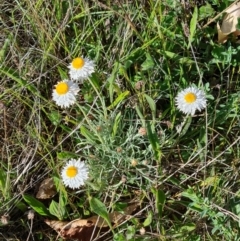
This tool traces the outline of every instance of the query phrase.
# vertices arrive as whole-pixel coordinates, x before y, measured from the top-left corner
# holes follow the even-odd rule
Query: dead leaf
[[[51,198],[55,195],[56,195],[57,192],[56,187],[54,183],[53,178],[46,178],[48,179],[44,179],[40,185],[39,189],[36,195],[36,198],[41,199],[46,199]]]
[[[218,42],[220,43],[225,43],[228,37],[232,32],[235,36],[238,36],[239,34],[239,30],[237,29],[238,19],[239,17],[240,19],[240,2],[237,3],[233,4],[229,7],[224,10],[223,12],[227,13],[226,14],[223,19],[221,27],[220,28],[219,23],[217,23],[218,37]]]
[[[217,24],[218,38],[218,43],[222,43],[226,42],[226,41],[228,38],[228,34],[224,34],[222,31],[220,26],[218,22]]]
[[[47,219],[45,220],[44,220],[46,224],[47,224],[57,232],[59,233],[63,227],[69,223],[70,222],[55,220],[51,220]]]
[[[96,223],[90,220],[86,219],[77,219],[70,222],[65,222],[53,220],[45,220],[46,224],[47,224],[55,230],[59,235],[60,236],[65,239],[75,239],[79,241],[90,241],[97,237],[99,235],[99,231],[105,231],[109,230],[109,227],[103,227],[101,228],[95,225]]]
[[[55,230],[59,235],[60,236],[65,239],[75,239],[79,241],[90,241],[96,237],[101,233],[99,232],[105,232],[109,230],[109,226],[107,224],[104,219],[98,216],[93,216],[87,219],[77,219],[70,222],[59,221],[55,220],[45,220],[46,225],[47,224]],[[109,215],[112,225],[113,223],[115,227],[131,217],[130,215],[134,212],[139,205],[139,203],[135,202],[133,203],[132,203],[124,209],[124,213],[121,213],[116,211],[109,214]]]

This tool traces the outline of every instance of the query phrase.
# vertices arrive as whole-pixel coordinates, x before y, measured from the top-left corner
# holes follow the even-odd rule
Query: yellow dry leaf
[[[237,29],[238,19],[239,17],[240,19],[240,2],[232,4],[230,7],[229,7],[224,10],[223,12],[227,13],[226,14],[223,19],[221,27],[220,28],[219,23],[217,23],[218,37],[218,41],[219,43],[223,43],[226,42],[227,39],[229,34],[233,33],[235,36],[239,35],[239,30]]]

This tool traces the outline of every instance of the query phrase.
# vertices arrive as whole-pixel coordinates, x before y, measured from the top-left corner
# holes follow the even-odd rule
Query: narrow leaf
[[[144,95],[144,96],[146,99],[152,112],[153,116],[153,118],[155,118],[156,112],[156,105],[154,101],[149,95],[145,94]]]
[[[76,158],[77,156],[75,153],[64,151],[60,152],[57,152],[57,158],[60,160],[65,160],[73,158]]]
[[[157,190],[156,193],[156,209],[157,207],[159,217],[162,217],[162,215],[166,199],[165,193],[161,190]]]
[[[1,169],[0,170],[0,189],[3,193],[5,189],[5,186],[7,178],[6,171],[5,171]]]
[[[153,215],[152,211],[149,211],[148,214],[147,218],[144,220],[143,225],[144,227],[148,226],[152,223]]]
[[[121,112],[119,112],[115,118],[113,127],[112,136],[114,137],[116,135],[119,125],[119,123],[121,119]]]
[[[197,24],[198,14],[198,9],[196,5],[194,9],[194,10],[190,23],[190,30],[189,43],[189,47],[190,45],[193,40],[195,33]]]
[[[95,144],[95,140],[93,139],[95,139],[93,135],[93,133],[91,133],[88,129],[83,126],[81,126],[80,129],[81,133],[91,144]]]
[[[113,108],[123,101],[130,93],[129,91],[126,91],[122,93],[117,97],[116,101],[115,99],[114,101],[108,108],[109,110]]]
[[[110,77],[109,77],[107,81],[109,82],[109,92],[111,104],[113,101],[114,85],[114,81],[116,78],[117,74],[119,70],[119,64],[117,61],[114,66],[113,70]]]
[[[142,123],[142,126],[145,127],[146,126],[146,122],[144,117],[139,107],[137,105],[135,108],[138,115]]]
[[[34,94],[38,94],[38,91],[34,85],[29,83],[25,80],[21,78],[17,75],[16,71],[15,71],[12,69],[5,67],[1,66],[0,71],[3,74],[7,76],[17,82],[21,87],[25,87]]]
[[[154,129],[154,127],[152,130],[150,123],[147,123],[147,131],[149,140],[152,148],[154,152],[155,159],[159,161],[161,159],[161,155],[162,155],[159,143],[159,140],[157,135]]]

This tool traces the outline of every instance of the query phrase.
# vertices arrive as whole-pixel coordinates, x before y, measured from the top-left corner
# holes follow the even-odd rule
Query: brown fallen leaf
[[[105,231],[109,230],[109,227],[104,227],[101,228],[97,226],[96,227],[96,223],[90,220],[86,219],[77,219],[70,222],[66,222],[53,220],[45,220],[46,225],[47,224],[55,230],[59,235],[60,236],[65,239],[75,239],[81,241],[90,241],[97,237],[98,236],[100,232],[98,231]]]
[[[218,42],[220,43],[224,43],[228,39],[228,35],[229,35],[232,33],[236,36],[240,35],[240,31],[237,29],[238,19],[239,17],[240,19],[240,2],[236,2],[238,3],[233,4],[229,7],[224,10],[223,12],[227,13],[226,14],[223,19],[221,27],[220,27],[219,23],[217,23],[218,37]]]
[[[51,198],[55,195],[56,195],[57,192],[56,187],[54,183],[53,178],[46,178],[48,179],[44,179],[41,183],[39,187],[39,189],[36,195],[36,198],[41,199],[46,199]]]
[[[104,219],[98,216],[93,216],[87,219],[77,219],[70,222],[54,220],[45,220],[46,225],[47,224],[55,230],[59,235],[60,236],[65,239],[75,239],[79,241],[90,241],[98,236],[101,232],[105,232],[109,230],[110,229]],[[112,224],[114,224],[114,228],[129,218],[133,211],[134,212],[139,205],[139,203],[135,202],[133,203],[132,203],[124,209],[124,213],[121,213],[116,211],[109,214],[110,219]]]

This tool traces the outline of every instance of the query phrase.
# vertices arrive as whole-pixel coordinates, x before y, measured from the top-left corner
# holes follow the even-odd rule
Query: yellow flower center
[[[196,101],[197,97],[195,94],[190,92],[191,93],[187,93],[184,97],[185,101],[188,103],[192,103]]]
[[[74,59],[73,58],[72,64],[73,68],[77,69],[81,69],[84,65],[85,63],[83,58],[79,57],[78,57]]]
[[[74,166],[71,166],[67,168],[66,175],[70,178],[71,178],[75,177],[78,173],[78,169]]]
[[[68,84],[65,82],[61,82],[57,84],[56,88],[56,92],[60,95],[66,94],[68,92],[69,88]]]

